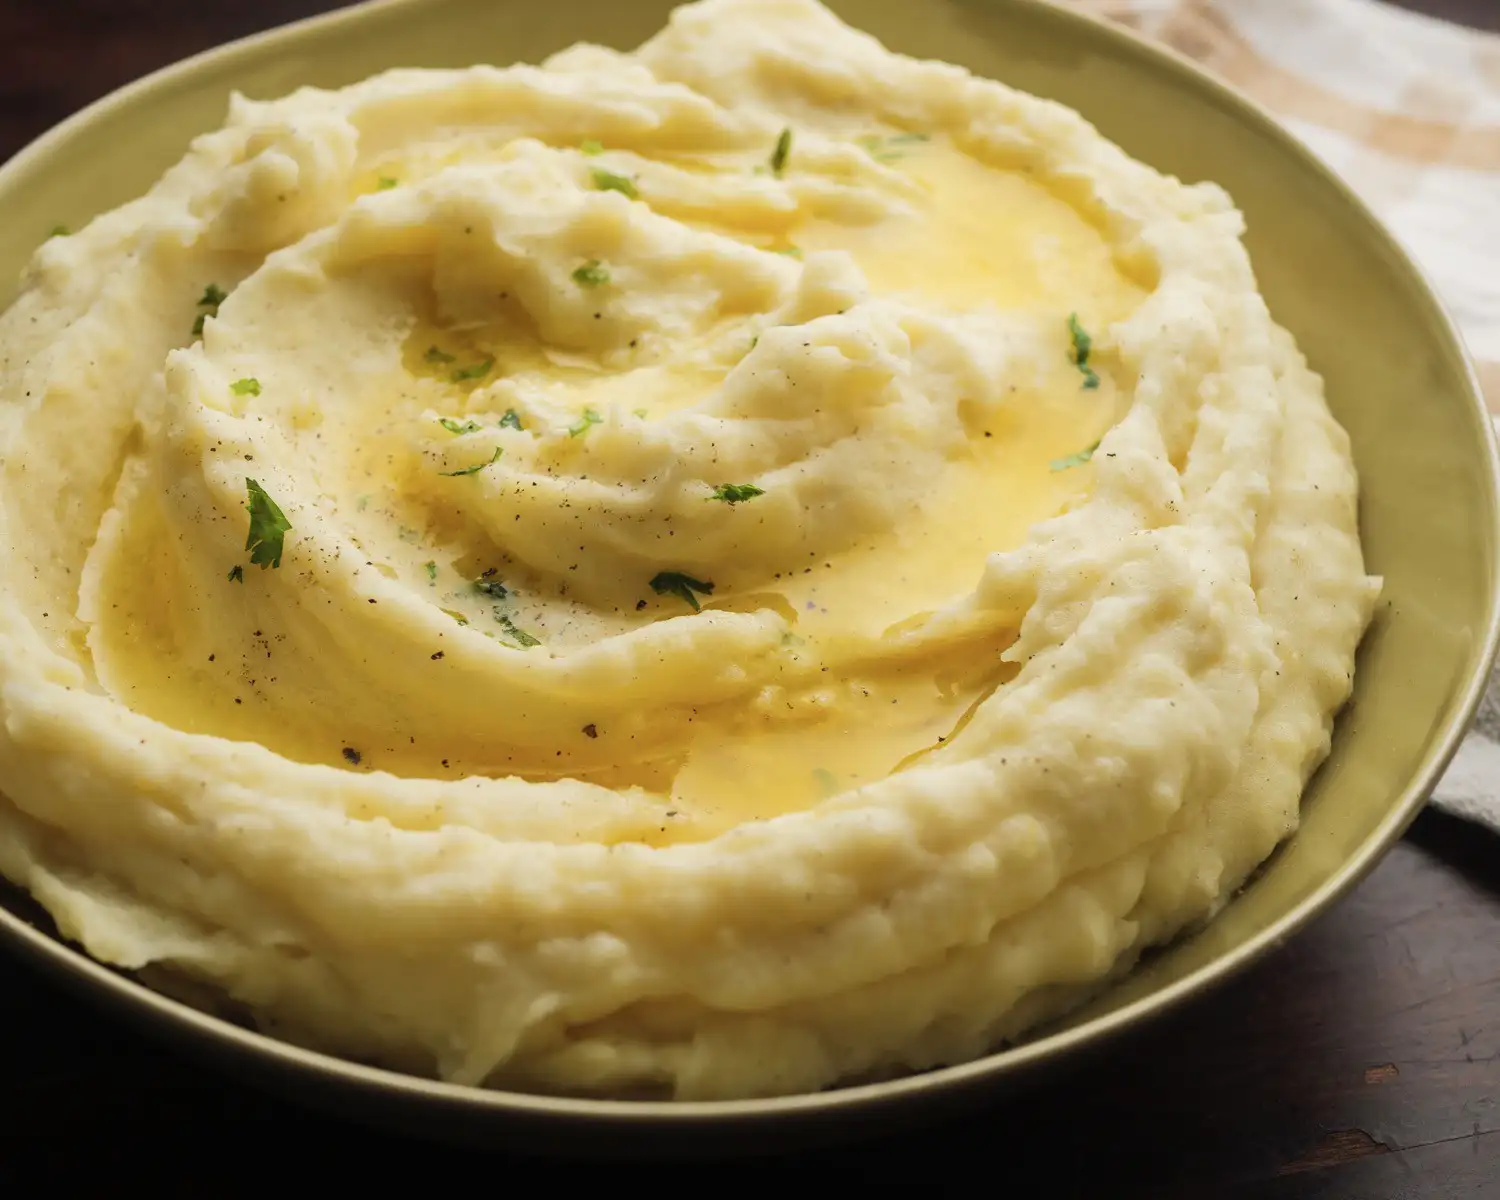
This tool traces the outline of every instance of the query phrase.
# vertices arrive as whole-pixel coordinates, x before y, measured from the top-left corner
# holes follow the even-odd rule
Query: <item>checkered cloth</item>
[[[1424,17],[1372,0],[1069,0],[1076,7],[1134,28],[1199,62],[1263,104],[1362,195],[1428,273],[1456,319],[1478,366],[1491,409],[1500,414],[1500,38]],[[1432,797],[1435,805],[1500,831],[1500,675],[1496,673],[1471,733]]]

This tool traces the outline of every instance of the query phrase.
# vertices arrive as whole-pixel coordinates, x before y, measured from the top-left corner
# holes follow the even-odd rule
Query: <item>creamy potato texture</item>
[[[280,1037],[465,1083],[591,1094],[720,1098],[787,1093],[963,1060],[1002,1044],[1130,966],[1141,950],[1210,915],[1296,825],[1301,787],[1322,757],[1378,587],[1362,566],[1352,460],[1319,383],[1258,295],[1232,202],[1214,185],[1185,186],[1129,159],[1072,112],[947,66],[895,56],[809,0],[703,0],[632,55],[581,44],[540,66],[391,72],[350,88],[234,105],[148,195],[40,248],[0,329],[0,521],[9,550],[0,605],[0,865],[96,957],[219,987]]]

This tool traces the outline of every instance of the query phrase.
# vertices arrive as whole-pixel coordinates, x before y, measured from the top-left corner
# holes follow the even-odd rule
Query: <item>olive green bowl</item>
[[[0,911],[0,941],[77,988],[180,1045],[304,1101],[406,1131],[483,1144],[642,1154],[799,1144],[870,1131],[879,1120],[910,1121],[1019,1083],[1210,988],[1284,941],[1356,883],[1408,826],[1455,749],[1487,679],[1497,640],[1497,460],[1492,430],[1456,331],[1421,276],[1383,228],[1334,176],[1256,106],[1175,56],[1097,21],[1032,0],[834,0],[843,18],[907,55],[943,59],[1075,107],[1133,156],[1186,180],[1214,180],[1228,188],[1248,218],[1248,244],[1267,302],[1326,379],[1333,411],[1350,434],[1362,482],[1361,521],[1369,568],[1385,577],[1384,599],[1359,655],[1353,699],[1340,718],[1331,755],[1306,794],[1302,828],[1210,926],[1153,957],[1122,984],[1028,1042],[976,1061],[888,1082],[774,1100],[687,1104],[584,1101],[463,1088],[310,1054],[166,997],[58,941],[34,907],[12,890]],[[581,38],[629,49],[662,27],[669,0],[379,0],[218,49],[140,81],[75,116],[0,169],[0,275],[13,280],[35,244],[60,222],[73,227],[140,194],[182,154],[191,137],[220,123],[231,89],[266,98],[306,85],[340,86],[389,67],[534,61]]]

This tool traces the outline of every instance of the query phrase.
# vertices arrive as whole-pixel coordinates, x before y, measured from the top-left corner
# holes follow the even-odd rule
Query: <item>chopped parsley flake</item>
[[[586,139],[580,143],[579,149],[582,154],[590,156],[595,156],[604,153],[604,147],[601,142],[593,139]]]
[[[1084,390],[1098,389],[1100,382],[1098,375],[1088,364],[1092,348],[1092,337],[1081,327],[1076,312],[1069,315],[1068,324],[1072,346],[1072,359],[1084,377]]]
[[[494,618],[506,635],[516,642],[522,648],[530,648],[541,644],[539,639],[517,626],[511,618],[496,609],[493,613]]]
[[[197,314],[192,329],[193,337],[201,337],[207,316],[217,316],[219,307],[227,297],[226,293],[214,283],[209,283],[198,303],[198,307],[206,310]]]
[[[838,790],[838,782],[833,773],[824,768],[817,768],[812,771],[814,779],[825,796],[830,796],[836,794]]]
[[[601,286],[608,283],[611,277],[609,272],[598,259],[587,261],[572,272],[572,278],[579,286],[589,288]]]
[[[243,583],[243,565],[235,564],[228,573],[226,580]]]
[[[456,382],[461,382],[483,378],[492,370],[495,360],[492,356],[486,356],[483,360],[470,366],[454,370],[451,374],[451,381]]]
[[[428,561],[423,565],[430,583],[435,584],[438,576],[438,568],[435,561]]]
[[[473,475],[491,465],[501,457],[502,449],[497,446],[490,460],[477,463],[467,467],[452,471],[438,472],[442,476],[453,477]]]
[[[792,131],[790,127],[783,129],[778,137],[768,163],[772,171],[777,177],[781,177],[787,164],[792,144]]]
[[[246,377],[238,380],[231,384],[231,389],[234,394],[244,396],[259,396],[261,392],[261,386],[258,380],[252,377]]]
[[[803,251],[795,245],[788,245],[788,246],[776,249],[775,253],[785,255],[800,260],[803,258]]]
[[[467,617],[460,612],[453,610],[444,608],[439,610],[447,615],[461,626],[467,626],[469,623]]]
[[[878,161],[887,162],[896,161],[904,156],[899,147],[930,141],[928,134],[912,132],[888,136],[870,135],[856,139],[858,145]]]
[[[377,181],[377,186],[378,190],[389,190],[398,186],[398,180],[392,177],[386,176],[380,176]]]
[[[674,595],[683,599],[696,611],[701,611],[701,606],[695,593],[711,595],[714,589],[712,581],[701,581],[679,572],[665,571],[659,573],[650,580],[650,586],[654,592],[660,595]]]
[[[1082,450],[1051,462],[1050,469],[1055,472],[1086,464],[1090,461],[1101,442],[1097,439],[1096,442]]]
[[[1068,325],[1072,342],[1074,362],[1081,367],[1087,365],[1092,346],[1092,340],[1089,334],[1083,329],[1076,313],[1069,314]]]
[[[49,238],[62,237],[69,236],[71,231],[68,226],[62,224],[53,227],[49,234]]]
[[[495,599],[505,599],[509,594],[508,590],[498,578],[491,577],[492,572],[486,572],[486,576],[474,582],[475,590],[482,594],[489,596]]]
[[[279,507],[255,480],[246,477],[248,500],[246,507],[249,514],[249,530],[245,548],[251,552],[250,562],[264,568],[268,566],[276,568],[280,567],[284,546],[284,536],[292,527]]]
[[[570,437],[578,437],[587,433],[590,427],[603,423],[603,418],[594,408],[585,408],[577,422],[568,428]]]
[[[524,426],[518,413],[512,408],[505,412],[498,423],[499,427],[504,428],[511,428],[519,431],[524,430]]]
[[[751,484],[721,484],[716,487],[710,499],[722,501],[731,505],[752,499],[765,493],[763,489]]]
[[[455,435],[462,435],[477,431],[481,428],[480,424],[472,419],[462,423],[455,419],[441,416],[439,423],[447,431]]]
[[[456,357],[445,352],[435,345],[428,348],[424,355],[424,361],[430,364],[440,365],[454,362]]]
[[[347,746],[342,747],[342,755],[346,761],[352,765],[358,765],[362,759],[361,753],[353,747]]]
[[[591,175],[595,189],[603,191],[617,191],[631,199],[639,199],[639,193],[635,183],[628,177],[602,168],[596,167],[591,169]]]

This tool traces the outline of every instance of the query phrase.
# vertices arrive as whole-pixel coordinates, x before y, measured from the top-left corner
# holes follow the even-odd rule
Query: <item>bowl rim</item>
[[[484,1111],[484,1115],[591,1124],[700,1126],[774,1121],[849,1113],[918,1100],[1035,1067],[1047,1059],[1101,1045],[1125,1031],[1179,1008],[1190,996],[1216,987],[1284,943],[1363,879],[1407,829],[1456,753],[1483,696],[1500,647],[1500,559],[1498,555],[1490,578],[1488,615],[1474,669],[1442,728],[1434,734],[1427,762],[1406,785],[1367,841],[1283,917],[1177,980],[1086,1022],[962,1063],[875,1082],[794,1095],[719,1101],[623,1100],[546,1095],[456,1084],[356,1062],[262,1034],[159,993],[0,905],[0,944],[121,1014],[216,1052],[340,1090],[357,1090],[430,1107]],[[1492,527],[1500,531],[1500,451],[1474,363],[1459,328],[1426,274],[1383,222],[1340,176],[1258,102],[1173,48],[1104,18],[1051,0],[987,0],[1033,10],[1123,43],[1158,70],[1176,71],[1239,119],[1255,126],[1359,216],[1436,319],[1437,334],[1451,339],[1463,368],[1466,398],[1480,425],[1488,477]],[[362,0],[354,4],[231,40],[164,66],[110,92],[59,122],[0,165],[0,181],[23,172],[92,121],[153,91],[274,45],[368,19],[374,13],[426,5],[435,0]]]

